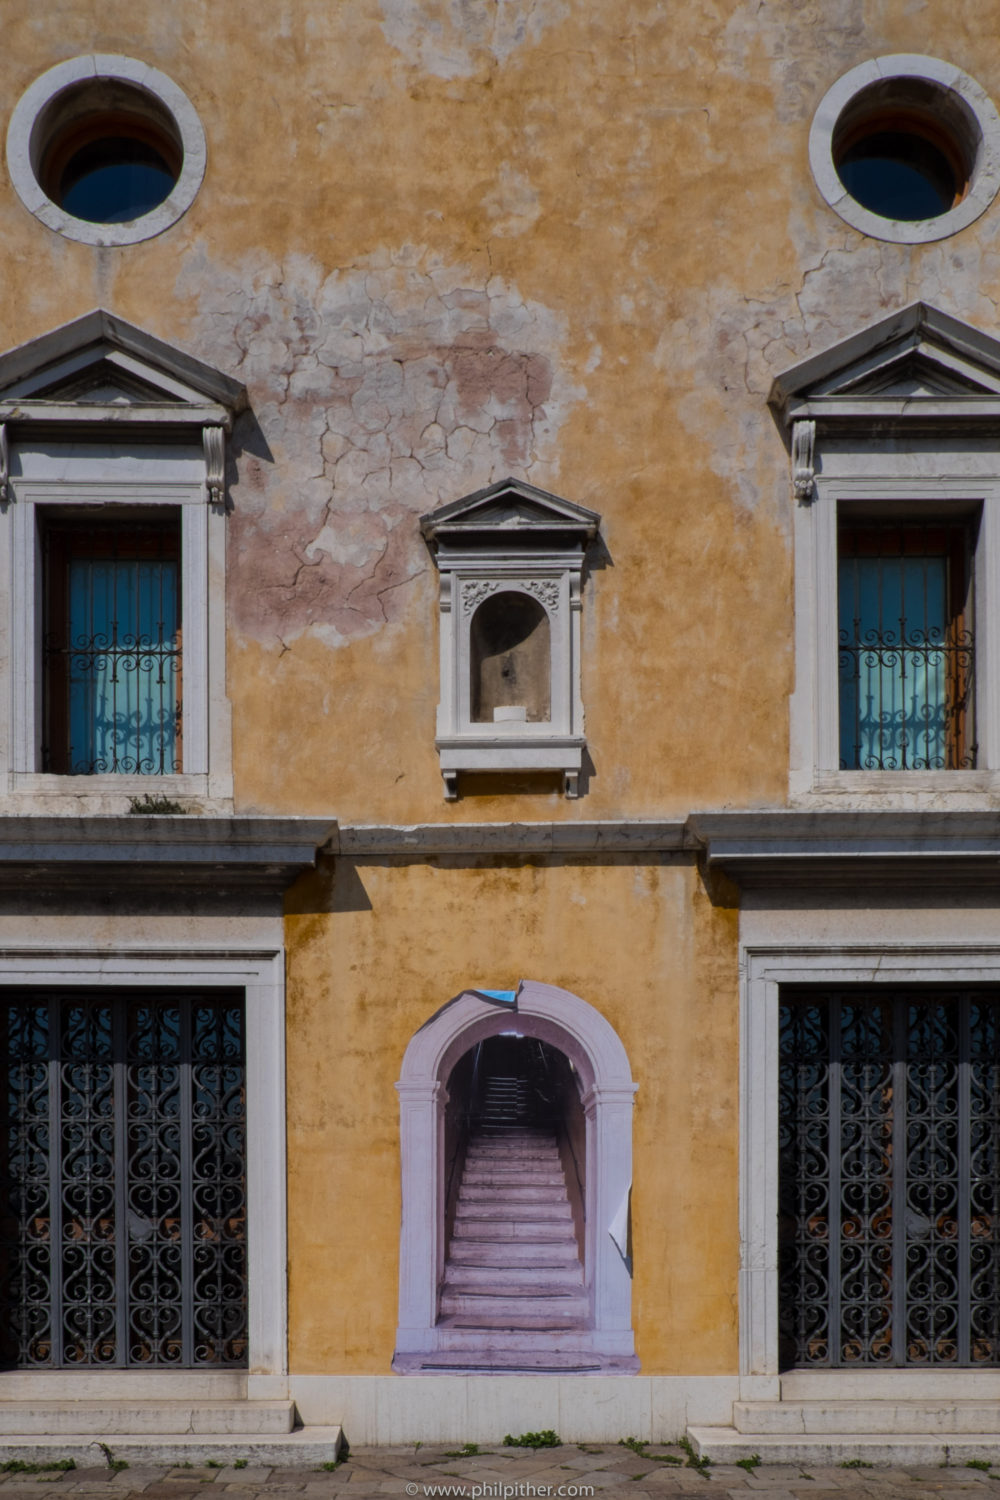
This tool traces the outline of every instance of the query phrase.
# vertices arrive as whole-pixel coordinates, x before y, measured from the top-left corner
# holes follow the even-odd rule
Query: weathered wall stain
[[[537,42],[545,29],[565,17],[568,7],[560,0],[381,0],[382,28],[385,38],[411,62],[443,80],[469,76],[490,62],[503,63],[520,47]]]
[[[254,412],[239,436],[248,445],[233,492],[230,564],[231,619],[240,631],[258,640],[287,642],[309,629],[331,645],[377,629],[404,609],[405,585],[431,565],[412,517],[511,473],[552,481],[559,425],[580,394],[562,371],[563,328],[558,317],[501,280],[408,251],[398,259],[326,275],[305,257],[255,271],[215,268],[204,253],[193,256],[179,275],[179,291],[198,295],[197,344],[248,384]],[[255,451],[251,423],[258,423],[271,460]]]

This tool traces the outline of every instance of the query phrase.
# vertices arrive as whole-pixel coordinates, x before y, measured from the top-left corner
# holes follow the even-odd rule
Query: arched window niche
[[[527,1370],[587,1373],[633,1373],[638,1370],[631,1319],[631,1259],[628,1238],[634,1084],[625,1048],[614,1029],[596,1009],[570,992],[535,981],[522,981],[511,1001],[473,990],[459,993],[416,1032],[405,1051],[399,1082],[402,1184],[398,1327],[393,1368],[400,1373],[523,1373]],[[513,1336],[498,1317],[491,1328],[459,1327],[442,1309],[457,1156],[461,1156],[460,1128],[449,1090],[468,1095],[474,1048],[492,1038],[533,1039],[565,1060],[577,1088],[582,1130],[579,1205],[571,1203],[575,1234],[582,1231],[581,1318],[555,1332],[535,1327],[528,1336]]]
[[[470,626],[471,685],[471,720],[476,723],[548,722],[551,710],[551,633],[548,613],[534,597],[507,589],[485,600],[476,610]]]
[[[477,777],[538,777],[544,781],[561,772],[564,795],[575,798],[584,790],[585,742],[581,682],[582,616],[586,564],[600,555],[597,548],[600,516],[595,512],[510,477],[422,516],[421,527],[439,572],[440,697],[435,738],[446,800],[454,800],[463,791],[475,793]]]

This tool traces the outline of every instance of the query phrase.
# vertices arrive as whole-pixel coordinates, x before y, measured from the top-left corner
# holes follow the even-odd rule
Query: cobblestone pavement
[[[679,1448],[654,1445],[568,1444],[538,1451],[485,1446],[474,1454],[441,1445],[354,1449],[334,1469],[271,1469],[251,1467],[132,1467],[117,1473],[108,1468],[0,1473],[0,1500],[68,1500],[69,1495],[95,1500],[122,1500],[140,1494],[150,1500],[192,1500],[199,1496],[231,1500],[359,1500],[374,1496],[462,1497],[466,1500],[519,1500],[523,1497],[629,1497],[634,1500],[676,1495],[698,1500],[753,1500],[752,1491],[764,1492],[760,1500],[802,1500],[816,1492],[827,1492],[830,1500],[919,1500],[974,1500],[978,1490],[982,1500],[1000,1500],[1000,1464],[988,1472],[962,1465],[945,1467],[857,1468],[790,1465],[714,1465],[703,1470],[692,1468]]]

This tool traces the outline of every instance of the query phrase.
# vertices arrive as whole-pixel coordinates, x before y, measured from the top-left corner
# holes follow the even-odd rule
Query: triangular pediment
[[[443,506],[421,518],[422,532],[428,540],[502,534],[556,533],[582,542],[595,536],[600,522],[599,514],[522,481],[508,478]]]
[[[1000,397],[1000,340],[922,303],[916,303],[788,369],[774,380],[769,400],[772,407],[787,420],[803,413],[805,407],[834,410],[839,403],[873,401],[953,402]]]
[[[16,403],[25,417],[44,415],[45,406],[118,407],[177,407],[179,416],[185,407],[219,406],[231,415],[246,406],[246,390],[239,382],[169,344],[100,309],[0,356],[0,403]]]

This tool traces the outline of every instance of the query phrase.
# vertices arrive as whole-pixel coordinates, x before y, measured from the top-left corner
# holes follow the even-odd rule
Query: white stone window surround
[[[118,54],[94,54],[77,57],[56,65],[37,78],[19,100],[11,116],[7,137],[7,163],[12,182],[24,206],[43,224],[70,239],[95,246],[127,246],[161,234],[181,218],[193,202],[203,180],[207,161],[206,136],[194,107],[181,89],[165,74],[143,62]],[[47,109],[63,91],[101,79],[119,80],[150,94],[172,119],[181,141],[183,159],[179,177],[169,196],[148,214],[121,224],[91,223],[69,214],[52,201],[42,189],[36,173],[45,143],[40,134]]]
[[[284,1375],[287,1371],[287,1263],[285,1189],[285,1078],[284,965],[280,918],[260,924],[262,929],[273,926],[276,945],[240,948],[232,942],[220,949],[211,947],[121,948],[113,952],[61,945],[0,947],[0,987],[99,987],[108,989],[223,988],[243,989],[246,1005],[248,1285],[249,1307],[249,1375]],[[66,1371],[38,1377],[58,1381]],[[142,1372],[132,1372],[130,1378],[142,1382]],[[6,1380],[18,1379],[0,1376],[0,1396]],[[177,1378],[182,1385],[186,1375],[179,1371]]]
[[[923,55],[895,54],[874,58],[850,70],[833,84],[819,104],[809,135],[809,156],[814,180],[826,203],[848,224],[871,238],[907,245],[929,243],[955,234],[979,218],[992,203],[1000,187],[1000,117],[991,99],[975,80],[951,64]],[[834,160],[833,147],[837,123],[844,111],[860,93],[882,82],[909,79],[929,83],[953,98],[958,112],[968,117],[968,144],[973,160],[968,192],[952,209],[934,218],[915,221],[894,221],[866,209],[844,188]]]
[[[905,452],[887,453],[871,442],[825,441],[822,470],[815,475],[815,499],[794,507],[796,684],[791,700],[790,793],[793,805],[840,805],[854,796],[879,797],[879,805],[905,807],[947,794],[951,807],[966,799],[971,807],[1000,788],[1000,693],[994,678],[1000,658],[1000,472],[995,455],[970,443],[965,453],[948,452],[949,477],[936,477],[942,470],[941,454],[932,442],[916,442]],[[840,770],[837,571],[838,561],[838,518],[855,507],[859,515],[878,502],[905,502],[917,521],[922,511],[939,517],[950,506],[981,509],[974,561],[977,767],[973,770],[895,771]]]
[[[781,985],[814,984],[836,986],[893,984],[932,985],[1000,984],[1000,946],[977,943],[960,945],[905,943],[884,946],[818,943],[814,946],[769,946],[752,942],[741,946],[740,1047],[740,1207],[739,1336],[741,1377],[778,1375],[779,1284],[778,1279],[778,1131],[779,1002]],[[829,1397],[838,1385],[844,1395],[853,1381],[857,1394],[888,1397],[905,1393],[906,1386],[926,1374],[941,1388],[995,1377],[996,1371],[838,1370],[795,1373],[796,1392],[802,1398],[808,1382]],[[765,913],[750,918],[757,931],[769,922]],[[953,1392],[972,1396],[972,1389]]]
[[[7,791],[31,807],[86,798],[88,810],[120,810],[125,799],[146,794],[180,799],[197,798],[204,806],[226,804],[232,797],[231,742],[225,684],[225,513],[206,499],[206,464],[201,444],[72,444],[33,441],[11,444],[10,499],[0,513],[0,536],[5,532],[11,571],[0,587],[8,596],[9,648],[6,654],[11,730],[6,781]],[[42,719],[40,510],[55,506],[63,516],[78,506],[112,511],[116,507],[178,507],[181,515],[184,740],[182,773],[162,776],[114,775],[66,776],[43,773],[40,768]]]
[[[620,1360],[635,1356],[631,1320],[631,1276],[608,1232],[632,1184],[632,1104],[636,1090],[625,1050],[615,1030],[597,1010],[570,992],[536,981],[523,981],[517,990],[517,1009],[490,1004],[468,991],[444,1007],[417,1031],[405,1051],[399,1082],[402,1191],[397,1354],[432,1354],[439,1346],[437,1322],[438,1293],[444,1266],[444,1115],[447,1078],[458,1059],[476,1043],[500,1032],[515,1030],[547,1042],[564,1052],[578,1071],[586,1120],[586,1178],[588,1200],[585,1240],[585,1276],[593,1307],[592,1330],[580,1336],[581,1349]]]
[[[566,740],[575,740],[582,751],[582,705],[579,692],[580,580],[561,569],[515,563],[460,568],[442,576],[441,608],[452,624],[441,632],[441,665],[442,701],[439,711],[437,744],[442,753],[442,770],[449,764],[448,749],[460,751],[462,769],[476,769],[475,747],[487,752],[482,756],[482,769],[561,769],[565,764]],[[524,594],[544,608],[550,628],[550,715],[547,721],[479,723],[471,718],[471,632],[476,612],[488,598],[507,592]]]

